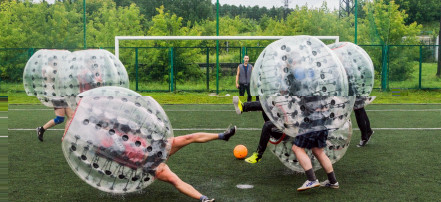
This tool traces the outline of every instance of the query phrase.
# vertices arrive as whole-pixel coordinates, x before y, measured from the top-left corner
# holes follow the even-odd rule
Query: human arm
[[[239,77],[240,71],[240,67],[239,65],[237,69],[236,80],[236,88],[239,88]]]

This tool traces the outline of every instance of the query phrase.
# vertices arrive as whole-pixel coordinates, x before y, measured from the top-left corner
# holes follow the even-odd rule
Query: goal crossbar
[[[291,36],[115,36],[115,55],[118,59],[119,57],[119,41],[122,40],[276,40],[288,37],[293,37]],[[335,42],[339,42],[339,36],[312,36],[319,39],[324,40],[335,40]]]

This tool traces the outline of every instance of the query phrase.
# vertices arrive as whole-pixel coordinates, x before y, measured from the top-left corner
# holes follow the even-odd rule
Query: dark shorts
[[[318,131],[312,132],[297,136],[293,142],[293,144],[301,148],[311,149],[312,148],[322,148],[326,147],[326,142],[328,135],[328,130],[321,130],[323,131]]]

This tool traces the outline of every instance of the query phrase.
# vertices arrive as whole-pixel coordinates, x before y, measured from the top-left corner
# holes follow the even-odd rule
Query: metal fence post
[[[207,46],[206,51],[207,52],[206,59],[206,77],[207,91],[209,91],[209,49]]]
[[[219,93],[219,67],[220,69],[219,60],[219,40],[216,40],[216,95],[220,94]]]
[[[239,63],[242,63],[242,57],[243,59],[242,54],[242,48],[240,48],[239,53],[239,57],[240,55],[239,59]]]
[[[28,59],[30,59],[30,58],[34,53],[34,48],[30,48],[29,50],[28,48]]]
[[[420,47],[419,51],[420,55],[419,53],[419,86],[418,84],[419,88],[420,89],[421,89],[422,75],[422,47],[420,44],[419,49]]]
[[[388,74],[387,75],[388,69],[388,50],[388,45],[383,45],[382,48],[383,49],[382,54],[382,74],[381,89],[384,90],[382,91],[387,90]]]
[[[240,48],[242,49],[241,52],[243,54],[241,54],[243,57],[241,57],[241,63],[245,63],[244,62],[243,58],[244,58],[246,54],[245,51],[245,47]]]
[[[173,62],[173,47],[170,47],[170,91],[173,92],[174,90],[174,80],[173,76],[174,78]]]
[[[140,90],[138,88],[139,79],[138,74],[139,76],[138,71],[139,68],[138,63],[138,48],[135,48],[135,62],[136,78],[136,91]]]

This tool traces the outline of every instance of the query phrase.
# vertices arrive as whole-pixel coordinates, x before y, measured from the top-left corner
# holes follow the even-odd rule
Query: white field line
[[[175,128],[174,131],[223,131],[226,129],[224,128]],[[441,130],[441,128],[371,128],[374,130],[421,130]],[[26,129],[18,128],[14,128],[12,129],[8,129],[8,131],[34,131],[37,129]],[[238,128],[238,130],[251,131],[261,131],[261,128]],[[64,129],[49,129],[47,130],[54,131],[64,131]],[[8,138],[8,136],[0,136],[0,138]],[[354,128],[354,130],[359,130],[359,128]]]
[[[7,119],[9,117],[0,117],[0,119],[5,118]]]
[[[224,128],[175,128],[172,130],[179,131],[223,131],[226,129]],[[374,130],[441,130],[441,128],[371,128]],[[10,128],[12,129],[8,129],[8,131],[33,131],[37,129],[12,128]],[[237,130],[254,131],[259,131],[263,129],[259,128],[237,128]],[[60,131],[64,131],[64,129],[50,129],[48,130]],[[354,130],[359,130],[359,128],[354,128]]]
[[[414,112],[418,111],[435,112],[441,111],[441,109],[380,109],[378,110],[367,110],[365,111],[380,112]],[[166,110],[164,111],[175,112],[235,112],[235,110]],[[53,109],[9,109],[9,111],[53,111]]]

